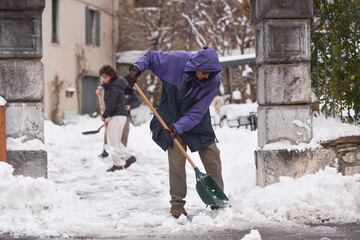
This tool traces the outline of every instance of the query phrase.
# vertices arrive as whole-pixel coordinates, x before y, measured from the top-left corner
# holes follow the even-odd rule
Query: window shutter
[[[91,44],[91,22],[90,11],[89,7],[86,6],[85,11],[85,32],[86,30],[85,40],[86,44]]]
[[[95,40],[96,46],[100,46],[100,39],[101,35],[100,26],[100,11],[95,11],[95,22],[96,20],[95,27],[96,32],[95,36]]]

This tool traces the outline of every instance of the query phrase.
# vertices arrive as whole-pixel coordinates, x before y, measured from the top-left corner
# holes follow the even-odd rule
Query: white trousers
[[[109,118],[109,120],[107,130],[108,150],[110,154],[110,157],[113,162],[113,165],[118,166],[124,166],[126,162],[126,161],[131,155],[130,151],[123,145],[122,141],[121,141],[125,125],[127,120],[127,116],[114,116]]]

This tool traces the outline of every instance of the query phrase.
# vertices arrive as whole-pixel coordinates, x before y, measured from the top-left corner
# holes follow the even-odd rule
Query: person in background
[[[184,147],[188,146],[192,152],[198,151],[207,173],[211,175],[220,187],[223,189],[223,184],[220,155],[220,152],[216,145],[216,139],[214,131],[212,127],[209,109],[211,102],[218,93],[220,86],[220,78],[219,73],[223,70],[215,50],[210,48],[205,48],[195,53],[184,51],[163,52],[157,51],[149,51],[132,65],[125,77],[131,87],[133,86],[143,71],[149,70],[157,76],[162,82],[162,93],[159,106],[157,110],[171,130],[164,130],[158,121],[154,117],[150,124],[150,128],[153,134],[152,138],[163,150],[167,150],[168,152],[171,205],[170,212],[174,218],[178,218],[182,215],[188,215],[184,208],[187,191],[186,181],[185,158],[177,147],[172,142],[175,137],[181,141]],[[216,206],[210,206],[213,210],[217,208]]]
[[[107,142],[110,150],[110,157],[114,165],[106,171],[112,172],[125,169],[135,162],[136,162],[136,158],[131,154],[121,141],[128,116],[128,111],[125,106],[125,89],[127,86],[127,82],[122,78],[117,76],[115,71],[110,65],[106,65],[101,68],[99,72],[104,90],[105,112],[101,115],[105,125],[107,125],[106,134]]]
[[[137,95],[133,89],[127,86],[125,89],[125,108],[128,112],[128,116],[125,125],[121,139],[121,143],[122,142],[124,146],[127,146],[128,138],[130,127],[131,110],[139,106],[140,105],[140,101]],[[99,104],[103,104],[101,100],[103,100],[104,96],[104,88],[102,82],[97,88],[95,92],[99,99]],[[103,152],[98,156],[101,158],[105,158],[109,155],[105,148],[105,147],[107,143],[106,130],[104,132],[104,145]],[[106,124],[105,126],[105,130],[107,128]]]

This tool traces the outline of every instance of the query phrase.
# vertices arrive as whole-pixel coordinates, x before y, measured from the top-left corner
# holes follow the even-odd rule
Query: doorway
[[[90,76],[84,76],[81,80],[81,108],[80,113],[83,114],[93,114],[94,112],[98,112],[98,107],[97,98],[95,92],[96,89],[99,84],[99,79],[98,77]]]

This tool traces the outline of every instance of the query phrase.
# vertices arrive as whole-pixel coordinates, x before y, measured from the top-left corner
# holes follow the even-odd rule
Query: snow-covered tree
[[[193,40],[200,46],[206,45],[214,48],[222,55],[228,55],[234,49],[239,49],[242,54],[246,48],[252,47],[254,43],[254,32],[250,25],[249,19],[246,17],[247,13],[246,5],[243,1],[235,0],[224,0],[220,1],[216,0],[200,0],[198,1],[185,0],[180,1],[181,9],[181,15],[185,20],[185,25],[190,33]]]
[[[205,45],[215,48],[222,55],[228,55],[232,49],[239,49],[242,54],[246,48],[253,47],[254,43],[254,32],[250,24],[248,17],[248,1],[238,0],[200,0],[196,1],[190,0],[154,0],[148,1],[145,7],[136,6],[131,8],[127,7],[122,7],[120,28],[120,39],[123,41],[132,41],[134,46],[141,42],[142,49],[147,48],[162,50],[173,50],[178,49],[195,50]]]
[[[120,17],[120,46],[121,50],[144,50],[148,49],[165,50],[188,50],[193,51],[205,46],[213,47],[221,55],[228,55],[235,50],[239,53],[243,53],[248,48],[253,48],[254,42],[254,32],[251,26],[248,18],[249,8],[248,0],[200,0],[196,1],[190,0],[150,0],[130,6],[122,3]],[[156,103],[159,97],[161,91],[159,81],[151,75],[146,77],[146,81],[142,81],[143,89],[150,89],[146,94]],[[243,67],[239,67],[241,77],[243,71]]]

